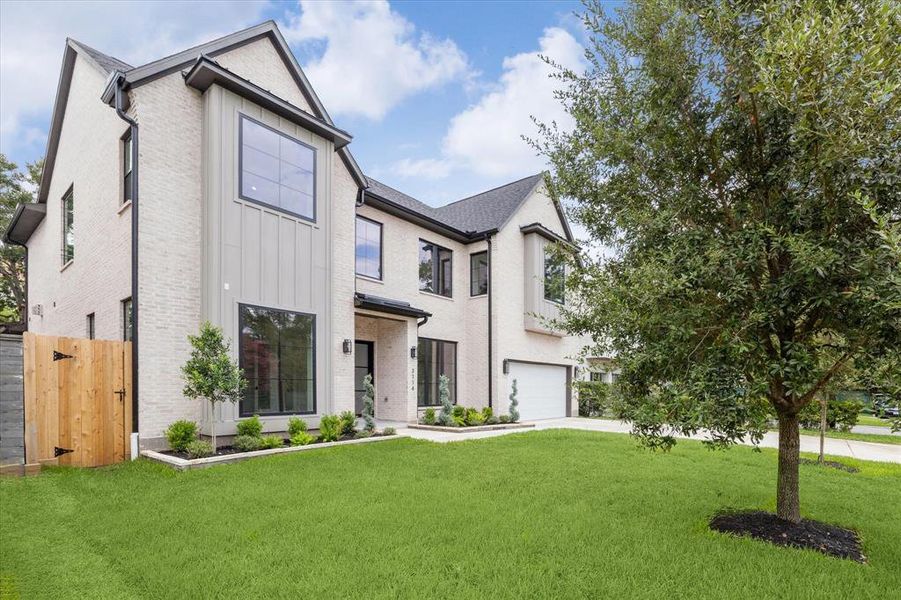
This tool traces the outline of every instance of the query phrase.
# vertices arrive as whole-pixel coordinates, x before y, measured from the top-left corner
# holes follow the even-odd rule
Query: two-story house
[[[410,422],[426,407],[438,405],[438,377],[448,375],[453,402],[506,412],[512,380],[518,380],[520,410],[524,421],[576,414],[571,390],[580,343],[546,327],[566,298],[561,268],[550,245],[574,243],[563,213],[546,192],[541,173],[441,207],[432,207],[364,175],[350,152],[351,135],[334,124],[273,21],[265,23],[135,68],[73,40],[67,40],[37,202],[20,207],[4,239],[27,246],[29,327],[32,332],[77,337],[120,338],[133,340],[134,426],[144,448],[164,445],[163,431],[174,419],[194,419],[224,435],[234,433],[237,420],[259,413],[267,431],[283,431],[290,415],[303,415],[315,428],[321,415],[360,408],[363,376],[373,373],[378,419]],[[206,320],[222,327],[250,384],[242,401],[214,415],[183,397],[181,367],[191,351],[187,339]]]

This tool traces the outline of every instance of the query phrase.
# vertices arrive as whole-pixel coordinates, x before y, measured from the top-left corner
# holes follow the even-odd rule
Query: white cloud
[[[35,136],[45,137],[47,133],[28,127],[28,121],[46,120],[52,107],[66,37],[70,37],[134,65],[141,64],[261,21],[267,2],[157,2],[7,2],[0,2],[0,149],[9,152],[35,143]]]
[[[441,179],[447,177],[451,171],[451,165],[447,160],[425,158],[416,160],[405,158],[393,164],[391,171],[401,177],[421,178],[430,179]]]
[[[298,44],[325,45],[322,54],[304,64],[304,69],[330,113],[360,116],[378,121],[395,106],[411,95],[454,81],[465,81],[470,75],[467,57],[453,41],[437,39],[427,33],[417,33],[414,25],[392,10],[386,1],[366,2],[362,1],[320,2],[300,1],[301,13],[290,17],[282,29],[289,42]]]
[[[394,163],[392,171],[399,176],[405,177],[417,174],[409,166],[418,165],[429,166],[419,174],[436,176],[462,170],[482,176],[497,178],[507,178],[534,173],[546,167],[545,162],[521,137],[534,137],[538,131],[531,119],[532,115],[544,123],[555,122],[564,129],[571,127],[573,121],[553,94],[559,82],[549,76],[553,71],[538,55],[547,56],[563,66],[579,71],[585,67],[583,48],[570,33],[558,26],[544,30],[537,50],[506,57],[503,62],[503,72],[498,82],[474,104],[452,118],[442,144],[441,159],[408,159]]]

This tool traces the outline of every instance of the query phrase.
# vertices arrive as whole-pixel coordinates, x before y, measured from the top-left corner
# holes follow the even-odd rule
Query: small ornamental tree
[[[364,386],[363,406],[362,415],[365,423],[364,430],[371,433],[375,430],[374,415],[374,387],[372,383],[372,377],[371,373],[366,375],[363,382]]]
[[[509,410],[510,422],[514,423],[519,421],[520,415],[518,409],[518,403],[517,394],[518,396],[517,379],[512,380],[511,392],[509,396]]]
[[[438,423],[443,426],[454,426],[453,413],[453,406],[450,400],[449,387],[449,378],[443,374],[439,376],[439,399],[441,403],[441,410],[438,419]]]
[[[227,401],[234,403],[239,400],[246,385],[242,370],[229,356],[229,343],[225,341],[222,330],[205,321],[201,326],[200,334],[196,336],[188,335],[192,349],[191,356],[182,368],[183,376],[185,380],[184,395],[191,399],[201,399],[209,402],[212,416],[212,448],[216,450],[216,433],[215,424],[216,404]]]

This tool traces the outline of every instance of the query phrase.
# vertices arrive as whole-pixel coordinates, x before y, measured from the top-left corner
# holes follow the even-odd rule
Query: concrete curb
[[[276,455],[330,448],[338,446],[378,442],[410,437],[402,434],[364,438],[343,441],[319,443],[301,446],[267,449],[220,456],[214,456],[196,459],[184,459],[151,450],[145,450],[140,453],[144,457],[165,464],[175,469],[183,471],[239,462],[256,457]]]
[[[515,429],[523,429],[534,428],[536,424],[530,423],[510,423],[506,424],[456,427],[436,426],[420,424],[408,424],[407,428],[411,429],[462,434],[478,432],[493,431]]]

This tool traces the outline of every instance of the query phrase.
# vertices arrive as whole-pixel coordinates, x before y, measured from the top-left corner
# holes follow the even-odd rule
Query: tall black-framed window
[[[419,239],[419,289],[428,292],[452,298],[452,251],[433,243]]]
[[[243,115],[240,117],[239,168],[239,189],[241,198],[265,205],[310,221],[316,221],[315,190],[315,170],[316,152],[315,148]]]
[[[74,259],[75,246],[74,231],[74,187],[70,187],[61,200],[61,256],[62,264],[65,265]]]
[[[122,139],[123,163],[123,170],[122,175],[123,187],[122,204],[132,201],[132,175],[133,165],[132,142],[132,133],[130,127]]]
[[[356,216],[355,247],[355,270],[356,274],[380,280],[382,279],[382,223],[360,216]]]
[[[439,389],[439,376],[446,375],[449,379],[449,396],[452,403],[456,404],[457,352],[457,343],[453,342],[426,338],[419,338],[417,351],[418,367],[418,406],[440,406]]]
[[[544,253],[544,295],[545,299],[559,304],[564,304],[565,298],[565,264],[563,258],[558,252],[554,252],[552,246],[546,246]]]
[[[86,332],[87,338],[92,340],[95,339],[95,313],[89,313],[86,318]]]
[[[488,291],[488,255],[486,250],[481,252],[470,254],[470,296],[476,296],[485,295]]]
[[[239,407],[240,416],[299,414],[315,414],[316,407],[315,315],[242,304],[239,307],[239,363],[248,382]]]
[[[132,341],[133,337],[133,307],[132,300],[130,297],[122,300],[122,323],[123,339],[126,341]]]

